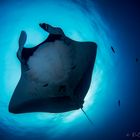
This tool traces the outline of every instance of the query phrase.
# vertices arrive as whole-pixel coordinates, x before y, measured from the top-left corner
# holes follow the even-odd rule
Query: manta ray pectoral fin
[[[25,31],[21,31],[21,33],[19,39],[19,47],[23,47],[27,39],[27,35]]]
[[[64,35],[64,33],[62,29],[57,27],[54,27],[48,24],[44,23],[40,23],[40,25],[39,23],[40,27],[46,31],[51,34],[58,35]]]
[[[17,52],[17,56],[19,59],[20,60],[21,60],[21,56],[23,48],[24,48],[24,44],[25,44],[27,39],[27,35],[25,31],[21,31],[21,33],[19,39],[19,48]]]

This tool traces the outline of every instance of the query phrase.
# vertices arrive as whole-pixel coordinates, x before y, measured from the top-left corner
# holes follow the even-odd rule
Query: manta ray
[[[97,49],[97,44],[93,42],[83,42],[75,41],[66,36],[61,28],[57,27],[54,27],[50,25],[45,23],[40,23],[40,27],[49,33],[48,37],[43,42],[32,48],[24,48],[27,39],[27,35],[25,31],[21,31],[19,39],[19,47],[17,53],[17,57],[21,64],[21,76],[12,96],[9,105],[9,112],[17,114],[21,113],[38,112],[43,112],[58,113],[65,112],[73,110],[82,109],[84,103],[84,99],[89,89],[91,81],[93,69],[95,62],[96,55]]]

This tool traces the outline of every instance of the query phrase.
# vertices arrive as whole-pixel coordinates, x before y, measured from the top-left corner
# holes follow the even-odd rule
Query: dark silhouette
[[[47,84],[44,84],[43,87],[47,87],[48,86],[48,82]]]
[[[76,68],[75,64],[74,67],[73,65],[71,69],[75,69]]]
[[[92,73],[95,61],[97,47],[96,43],[92,42],[81,42],[75,41],[71,39],[66,36],[61,28],[53,27],[51,25],[43,23],[44,24],[40,24],[40,27],[49,33],[50,33],[46,40],[36,46],[32,48],[25,48],[24,45],[26,41],[27,37],[26,32],[22,30],[19,40],[19,48],[17,52],[17,56],[21,64],[21,77],[15,89],[9,104],[9,111],[12,113],[16,113],[39,112],[46,112],[57,113],[69,111],[78,109],[83,108],[84,99],[86,95],[90,85]],[[65,45],[61,51],[61,58],[65,59],[65,61],[64,66],[60,65],[60,61],[55,63],[57,67],[52,75],[54,75],[58,72],[57,69],[63,70],[64,69],[67,73],[63,80],[61,76],[65,75],[60,70],[60,79],[57,81],[54,80],[50,81],[46,81],[42,83],[39,80],[39,76],[37,80],[32,77],[34,73],[27,74],[32,71],[28,63],[29,59],[33,58],[35,52],[39,49],[43,47],[47,47],[46,43],[51,43],[53,44],[56,40],[64,43]],[[49,66],[49,71],[52,67],[52,71],[54,71],[53,66]],[[47,72],[41,74],[45,76],[48,74]],[[52,51],[51,52],[55,50],[55,47],[52,46]],[[53,59],[53,55],[51,55],[51,60]],[[37,64],[35,66],[39,68]],[[51,79],[55,79],[54,77]],[[49,50],[51,49],[50,46]],[[64,61],[60,59],[63,62]],[[54,57],[55,59],[55,54]]]
[[[115,51],[113,47],[111,45],[111,49],[114,54],[115,52]]]
[[[118,106],[120,106],[120,100],[118,100]]]

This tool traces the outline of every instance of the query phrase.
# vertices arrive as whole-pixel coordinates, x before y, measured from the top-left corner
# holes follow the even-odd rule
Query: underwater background
[[[0,140],[13,140],[17,139],[24,140],[36,140],[40,139],[45,140],[77,140],[117,140],[140,139],[140,68],[140,64],[139,60],[140,54],[140,14],[140,5],[138,1],[112,0],[99,0],[97,1],[91,0],[14,0],[0,0]],[[39,27],[39,23],[45,23],[55,26],[61,27],[64,31],[66,35],[74,40],[81,41],[92,41],[98,44],[97,55],[92,77],[90,88],[85,99],[84,107],[83,108],[93,122],[92,126],[84,114],[81,110],[76,110],[64,113],[57,114],[49,113],[39,113],[13,114],[8,112],[8,105],[14,90],[17,84],[21,74],[20,69],[20,63],[17,58],[16,54],[18,47],[18,39],[21,31],[24,30],[27,32],[27,38],[26,47],[32,47],[38,44],[47,38],[48,34]],[[111,45],[115,49],[115,54],[111,49]],[[120,106],[118,103],[120,100]]]

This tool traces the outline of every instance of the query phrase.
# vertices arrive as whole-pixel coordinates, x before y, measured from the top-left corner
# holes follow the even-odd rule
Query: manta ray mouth
[[[59,83],[67,79],[70,71],[71,66],[70,51],[70,47],[66,45],[63,41],[55,40],[57,41],[51,42],[47,42],[41,45],[28,60],[29,71],[27,72],[31,78],[33,80],[38,81],[44,83],[48,81],[51,83]]]

